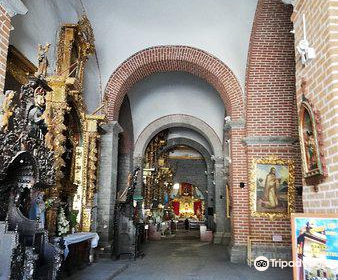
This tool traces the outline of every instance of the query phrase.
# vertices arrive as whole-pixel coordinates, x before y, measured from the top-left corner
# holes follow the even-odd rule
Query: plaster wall
[[[84,10],[79,0],[30,0],[22,0],[28,9],[27,15],[13,18],[13,25],[15,29],[12,33],[10,43],[16,47],[31,61],[36,64],[37,44],[49,42],[52,44],[50,52],[50,73],[55,70],[56,46],[59,28],[62,23],[76,23],[79,17],[85,10],[93,27],[96,40],[97,60],[95,56],[90,58],[85,69],[85,81],[84,90],[86,105],[90,113],[99,106],[102,92],[110,76],[119,64],[138,51],[155,45],[186,45],[202,49],[222,60],[234,73],[243,88],[245,83],[245,73],[249,41],[257,0],[241,0],[231,1],[213,0],[208,2],[201,0],[189,0],[183,1],[175,0],[167,2],[163,1],[147,0],[141,2],[129,0],[104,0],[96,1],[84,0]]]
[[[169,73],[157,73],[137,83],[133,89],[128,94],[131,106],[135,140],[140,134],[149,124],[157,119],[167,115],[176,114],[183,114],[195,117],[207,123],[217,134],[222,140],[225,111],[223,103],[218,94],[208,83],[190,74],[182,72],[171,72]]]
[[[212,0],[208,1],[200,0],[187,0],[183,1],[177,0],[166,1],[150,0],[139,1],[127,0],[103,0],[97,1],[83,0],[87,13],[94,27],[98,49],[100,68],[101,66],[103,85],[107,83],[109,77],[119,64],[138,51],[152,46],[163,45],[186,45],[202,49],[217,57],[226,63],[238,78],[244,89],[246,63],[249,41],[257,0]]]
[[[12,23],[14,29],[11,33],[10,42],[13,45],[29,59],[33,63],[37,66],[37,48],[38,44],[52,43],[48,56],[50,64],[50,72],[54,71],[56,66],[58,34],[62,23],[76,23],[83,12],[78,0],[60,0],[56,1],[52,0],[22,0],[28,10],[27,14],[23,16],[18,16],[13,18]]]
[[[57,48],[59,33],[61,25],[65,23],[70,23],[75,24],[84,12],[83,7],[78,0],[22,0],[28,9],[27,15],[13,17],[12,24],[15,29],[11,31],[10,44],[14,45],[17,49],[33,63],[37,66],[37,48],[38,44],[52,43],[48,56],[50,64],[48,73],[53,74],[56,68]],[[84,92],[86,105],[89,113],[93,112],[100,105],[101,79],[98,66],[95,55],[88,59],[85,69]]]

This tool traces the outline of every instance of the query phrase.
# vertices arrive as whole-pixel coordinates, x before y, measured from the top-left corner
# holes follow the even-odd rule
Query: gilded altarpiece
[[[66,193],[69,196],[74,197],[73,206],[73,210],[77,210],[79,214],[77,218],[78,223],[77,230],[90,231],[91,227],[91,212],[93,205],[94,194],[96,190],[97,156],[99,135],[98,130],[99,123],[105,120],[104,116],[94,115],[88,115],[84,104],[83,95],[83,90],[84,68],[89,56],[94,53],[94,38],[92,29],[87,18],[84,15],[77,24],[66,24],[61,27],[60,39],[58,47],[57,68],[56,75],[47,78],[49,84],[53,91],[48,94],[46,99],[47,103],[46,109],[47,113],[46,122],[49,129],[46,138],[46,145],[54,151],[56,178],[56,183],[49,194],[49,198],[58,198]],[[56,225],[57,207],[51,207],[47,214],[48,229],[55,233]],[[77,133],[69,133],[70,125],[66,118],[73,120],[75,118],[78,125]],[[67,154],[71,154],[71,167],[67,166],[66,158]],[[65,184],[65,176],[68,176],[70,183]],[[72,153],[69,153],[69,145],[72,149]],[[69,174],[65,174],[66,169]]]

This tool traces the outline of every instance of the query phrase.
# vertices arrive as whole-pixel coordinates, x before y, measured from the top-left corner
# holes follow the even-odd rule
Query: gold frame
[[[7,71],[19,84],[23,85],[28,83],[28,77],[33,75],[37,70],[37,67],[30,61],[19,51],[12,45],[9,45],[7,63]]]
[[[281,159],[275,156],[270,156],[270,157],[258,159],[252,159],[252,165],[250,171],[250,183],[249,181],[250,189],[250,201],[251,217],[260,217],[269,218],[270,220],[279,219],[288,219],[291,213],[295,212],[295,199],[296,191],[294,183],[295,179],[295,169],[293,160],[287,160]],[[256,210],[257,200],[256,174],[257,168],[257,164],[283,165],[287,165],[289,170],[288,189],[288,203],[287,212],[259,212]]]

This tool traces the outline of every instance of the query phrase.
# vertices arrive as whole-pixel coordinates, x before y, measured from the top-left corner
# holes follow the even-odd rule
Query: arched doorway
[[[225,207],[226,203],[225,199],[226,195],[225,188],[225,179],[224,168],[223,149],[220,140],[214,131],[204,122],[194,117],[186,115],[169,115],[152,122],[139,136],[135,144],[134,155],[134,166],[143,167],[143,163],[146,159],[145,158],[146,150],[149,144],[155,136],[159,135],[159,133],[169,128],[187,128],[192,130],[204,137],[209,144],[212,150],[212,155],[210,159],[213,163],[213,170],[212,170],[214,178],[213,183],[215,186],[215,201],[214,199],[216,218],[216,231],[222,234],[227,231],[226,226],[226,216]],[[142,186],[141,179],[135,192],[141,195]]]
[[[181,71],[190,73],[203,79],[215,88],[221,97],[228,117],[226,121],[227,136],[231,143],[231,148],[229,156],[231,162],[229,175],[230,197],[236,199],[231,201],[232,207],[231,235],[233,244],[245,244],[248,230],[249,209],[244,209],[243,205],[248,205],[248,193],[239,188],[240,182],[245,182],[247,178],[247,158],[242,140],[245,135],[245,110],[243,94],[238,82],[229,68],[219,60],[205,52],[194,48],[182,46],[160,46],[138,52],[120,65],[110,78],[105,91],[107,103],[107,116],[110,121],[111,137],[116,137],[120,130],[118,120],[120,107],[126,94],[134,87],[135,83],[157,72],[166,72]],[[217,187],[215,193],[216,212],[221,214],[216,217],[219,230],[219,237],[224,236],[225,228],[225,202],[226,198],[224,177],[225,173],[224,146],[223,139],[218,138],[214,131],[209,135],[204,134],[211,129],[199,128],[189,121],[189,116],[181,115],[178,119],[167,117],[160,118],[160,122],[165,121],[159,131],[157,127],[144,137],[140,135],[135,142],[134,155],[134,167],[142,165],[144,151],[148,143],[156,133],[171,126],[190,128],[194,127],[195,131],[205,136],[212,148],[211,158],[214,164],[214,182]],[[98,228],[98,232],[102,231],[109,242],[109,236],[112,236],[108,226],[104,228],[105,225],[113,223],[110,216],[105,209],[109,212],[113,212],[114,199],[110,198],[110,204],[104,201],[105,205],[102,209],[102,229]],[[113,179],[106,184],[107,189],[115,184],[114,171],[105,173]],[[102,191],[102,200],[107,202],[106,193],[114,194],[114,190]],[[147,128],[154,126],[153,121]],[[236,157],[232,156],[236,150]],[[104,173],[100,172],[103,179]],[[112,160],[112,166],[116,166]]]

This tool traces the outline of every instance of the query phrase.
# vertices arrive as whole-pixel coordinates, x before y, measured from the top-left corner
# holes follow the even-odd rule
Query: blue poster
[[[293,251],[293,260],[300,265],[294,266],[294,279],[299,280],[338,280],[338,216],[326,215],[304,214],[294,214],[292,217]]]

